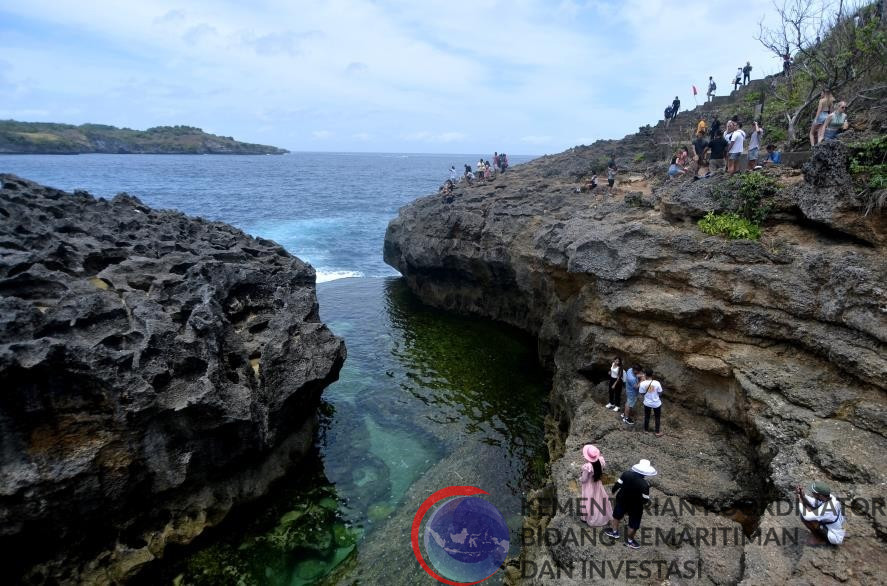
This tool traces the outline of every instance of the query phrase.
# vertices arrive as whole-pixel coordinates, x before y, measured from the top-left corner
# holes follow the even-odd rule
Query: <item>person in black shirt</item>
[[[640,525],[644,507],[649,500],[649,485],[645,477],[654,476],[658,473],[651,465],[649,460],[642,459],[629,470],[624,472],[617,481],[613,488],[615,499],[613,517],[605,534],[614,539],[619,539],[619,523],[627,513],[629,519],[625,546],[637,550],[640,546],[633,538]]]
[[[679,111],[680,107],[680,101],[678,97],[679,96],[676,96],[672,103],[672,119],[674,119],[677,115]]]
[[[729,145],[720,132],[713,137],[708,146],[709,150],[709,172],[704,176],[709,177],[712,173],[719,172],[723,172],[725,168],[725,159],[726,151]]]
[[[710,135],[712,139],[716,136],[722,133],[721,127],[721,123],[717,114],[716,114],[711,124]]]
[[[705,155],[709,147],[709,142],[703,135],[699,135],[693,143],[695,154],[695,160],[697,164],[694,176],[694,180],[699,179],[699,173],[702,168],[707,166],[705,159]]]

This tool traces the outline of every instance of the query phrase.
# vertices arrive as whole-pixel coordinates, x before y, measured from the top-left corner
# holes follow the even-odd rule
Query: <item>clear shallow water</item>
[[[0,157],[0,170],[69,190],[83,188],[105,198],[123,190],[138,196],[148,204],[229,222],[255,235],[276,240],[293,253],[319,266],[326,276],[364,274],[317,285],[322,319],[347,342],[348,358],[337,381],[324,392],[324,414],[314,453],[258,503],[234,513],[222,526],[205,534],[191,547],[170,553],[165,564],[154,569],[144,583],[220,584],[401,583],[431,582],[413,558],[407,532],[418,505],[433,491],[458,483],[482,487],[505,517],[514,537],[520,534],[520,494],[544,468],[543,419],[548,380],[536,364],[534,343],[518,332],[490,322],[450,315],[420,304],[380,258],[384,229],[401,205],[438,187],[450,164],[477,160],[477,156],[300,154],[284,157],[138,156]]]

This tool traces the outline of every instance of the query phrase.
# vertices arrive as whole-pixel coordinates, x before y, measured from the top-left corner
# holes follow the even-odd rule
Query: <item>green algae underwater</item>
[[[510,554],[518,554],[522,495],[543,479],[548,459],[543,437],[549,376],[537,363],[534,339],[510,327],[477,318],[453,315],[421,304],[400,278],[345,279],[317,285],[322,319],[347,342],[348,356],[338,381],[324,391],[321,417],[313,451],[263,498],[234,512],[218,527],[206,531],[193,545],[169,555],[161,570],[139,579],[179,585],[239,584],[285,585],[359,583],[405,584],[435,582],[422,571],[412,554],[409,531],[416,509],[433,492],[449,485],[473,485],[490,492],[488,499],[504,515],[512,535]]]

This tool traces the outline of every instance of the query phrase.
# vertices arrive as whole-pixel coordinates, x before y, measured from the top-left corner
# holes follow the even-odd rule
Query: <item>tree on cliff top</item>
[[[777,56],[791,55],[795,61],[790,74],[774,81],[770,97],[777,103],[787,122],[789,141],[795,140],[797,124],[803,112],[816,103],[823,88],[829,88],[834,92],[851,88],[857,94],[847,99],[848,103],[871,92],[882,91],[887,87],[885,80],[885,63],[887,59],[886,9],[887,0],[875,2],[856,2],[839,0],[835,3],[804,0],[783,0],[780,5],[773,0],[778,20],[775,27],[766,27],[761,23],[757,40]]]

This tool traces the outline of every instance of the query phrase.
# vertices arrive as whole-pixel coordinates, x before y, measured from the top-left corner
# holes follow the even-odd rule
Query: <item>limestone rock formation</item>
[[[607,459],[606,486],[640,458],[649,458],[661,473],[653,482],[653,498],[687,502],[698,507],[697,513],[647,513],[643,526],[662,532],[737,529],[765,539],[721,542],[653,539],[637,552],[625,548],[559,540],[525,547],[522,560],[541,568],[574,569],[573,579],[562,573],[560,583],[581,583],[581,564],[612,562],[606,583],[760,583],[870,584],[884,581],[881,559],[887,551],[883,499],[887,470],[880,455],[887,446],[887,259],[883,213],[865,218],[850,189],[841,144],[820,146],[806,170],[764,170],[782,185],[761,241],[731,241],[702,234],[694,223],[714,203],[710,190],[728,185],[721,176],[702,181],[674,180],[643,191],[637,182],[619,187],[614,195],[577,193],[571,180],[583,152],[575,150],[528,163],[477,187],[458,187],[450,199],[428,196],[406,205],[388,226],[384,255],[425,302],[447,309],[486,316],[515,325],[538,335],[540,356],[554,371],[551,403],[556,421],[549,441],[552,458],[550,496],[563,501],[579,497],[578,478],[583,443],[597,443]],[[652,369],[665,388],[662,439],[620,422],[617,414],[603,410],[609,365],[614,355]],[[826,480],[847,504],[848,539],[840,548],[809,548],[802,545],[806,534],[789,504],[795,484]],[[526,520],[529,528],[579,532],[579,515],[558,511]],[[656,574],[657,562],[703,561],[698,576]],[[634,577],[613,574],[620,561],[652,562],[652,576],[635,569]],[[523,583],[553,583],[552,576],[525,572]],[[588,152],[586,169],[597,160]],[[771,529],[779,541],[766,541]]]
[[[258,496],[308,449],[312,440],[316,409],[322,389],[336,378],[345,356],[344,344],[319,321],[312,268],[272,242],[251,237],[227,225],[149,208],[125,193],[108,202],[81,192],[69,194],[8,175],[0,175],[0,498],[0,545],[8,561],[3,575],[29,582],[119,582],[162,554],[167,543],[186,543],[224,517],[233,505]]]

